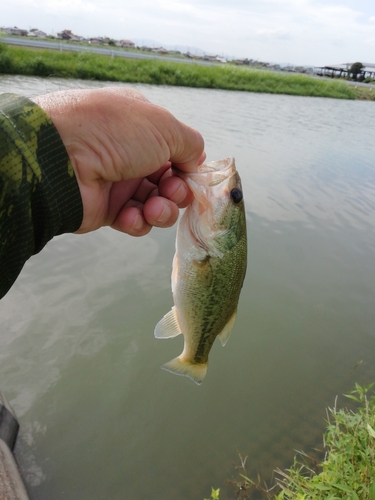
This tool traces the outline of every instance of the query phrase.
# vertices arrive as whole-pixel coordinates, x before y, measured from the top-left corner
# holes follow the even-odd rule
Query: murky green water
[[[155,230],[148,236],[137,240],[106,229],[85,236],[65,235],[57,238],[28,262],[12,290],[0,303],[0,389],[10,398],[22,427],[16,453],[33,500],[204,499],[213,486],[222,488],[222,498],[234,498],[234,491],[223,482],[236,475],[233,463],[239,465],[238,453],[248,457],[248,472],[270,479],[273,468],[290,466],[295,448],[309,451],[321,443],[326,408],[339,395],[339,405],[346,402],[341,395],[353,388],[354,382],[367,383],[375,380],[375,109],[372,103],[138,85],[150,100],[164,106],[204,134],[209,161],[233,154],[244,184],[249,238],[248,272],[240,302],[237,324],[226,348],[214,344],[207,377],[201,387],[161,370],[159,366],[181,352],[182,338],[159,342],[152,337],[155,324],[171,307],[170,275],[176,229]],[[88,86],[87,82],[2,77],[0,90],[20,92],[29,95],[73,86]]]

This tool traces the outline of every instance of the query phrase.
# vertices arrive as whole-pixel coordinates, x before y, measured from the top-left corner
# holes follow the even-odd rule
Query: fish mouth
[[[225,191],[227,191],[232,178],[233,179],[238,176],[235,165],[234,157],[228,157],[226,158],[201,164],[196,172],[184,172],[174,167],[173,168],[174,173],[185,181],[198,200],[205,206],[208,202],[207,200],[208,188],[212,196],[218,197],[225,196]]]
[[[174,165],[172,163],[172,171],[178,176],[184,179],[187,177],[198,176],[196,175],[211,173],[217,173],[222,172],[233,169],[235,170],[234,157],[228,157],[220,160],[203,163],[198,166],[198,170],[194,172],[186,172],[179,169]]]
[[[200,173],[204,174],[212,172],[219,172],[226,171],[226,170],[234,168],[234,158],[232,157],[228,157],[226,158],[221,160],[213,161],[201,164],[197,173],[200,174]]]

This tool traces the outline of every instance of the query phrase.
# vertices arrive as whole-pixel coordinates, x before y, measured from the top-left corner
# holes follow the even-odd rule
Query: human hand
[[[195,171],[205,158],[203,138],[198,132],[179,121],[166,110],[151,103],[139,92],[126,88],[107,88],[91,90],[69,90],[40,96],[33,99],[51,118],[66,148],[76,175],[83,203],[83,222],[77,233],[85,233],[106,225],[134,236],[146,235],[153,226],[166,227],[173,225],[177,221],[179,209],[188,205],[192,200],[192,194],[184,181],[172,173],[171,164],[184,171]]]

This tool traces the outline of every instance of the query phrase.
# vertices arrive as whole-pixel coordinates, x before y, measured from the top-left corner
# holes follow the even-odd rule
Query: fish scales
[[[177,286],[186,289],[180,294],[189,306],[185,313],[195,318],[192,343],[192,351],[195,351],[194,358],[194,363],[206,363],[210,349],[218,333],[222,331],[232,315],[237,305],[239,296],[238,283],[242,283],[243,275],[243,269],[241,265],[235,265],[238,261],[242,262],[246,255],[246,242],[243,237],[232,252],[227,252],[222,258],[210,256],[201,264],[191,266],[189,262],[185,262],[190,271],[186,280],[180,282]]]
[[[156,326],[154,335],[158,338],[170,338],[182,333],[185,339],[183,354],[163,366],[167,370],[180,375],[186,375],[199,384],[206,374],[209,351],[218,335],[224,346],[233,327],[240,293],[246,272],[247,254],[246,220],[240,179],[235,167],[233,157],[202,165],[196,174],[180,174],[186,181],[195,195],[194,201],[187,208],[179,221],[176,240],[176,251],[173,264],[172,281],[172,288],[174,307]]]

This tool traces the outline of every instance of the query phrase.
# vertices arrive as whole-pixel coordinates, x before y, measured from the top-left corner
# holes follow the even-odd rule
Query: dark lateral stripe
[[[19,425],[17,420],[14,416],[5,406],[0,403],[0,437],[7,445],[12,452],[17,438],[19,427]]]

